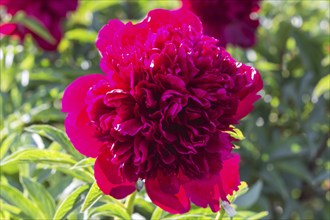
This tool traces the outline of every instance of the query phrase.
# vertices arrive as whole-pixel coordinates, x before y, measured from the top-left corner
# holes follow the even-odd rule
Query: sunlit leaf
[[[90,208],[89,211],[89,218],[90,218],[98,216],[109,216],[116,217],[122,219],[131,219],[131,218],[127,212],[126,209],[121,206],[117,204],[106,204],[95,208]]]
[[[1,206],[0,212],[2,211],[6,211],[10,213],[12,215],[18,218],[28,218],[28,216],[23,213],[21,209],[15,206],[9,204],[5,202],[1,199],[0,200],[0,208]],[[8,218],[3,217],[1,218],[1,214],[0,217],[0,219],[5,219],[10,219]]]
[[[94,31],[89,31],[85,29],[72,29],[74,30],[67,31],[65,34],[65,38],[69,40],[77,40],[83,43],[94,43],[97,37],[97,33]]]
[[[163,211],[161,208],[157,207],[156,208],[152,214],[151,219],[152,220],[157,220],[161,218]]]
[[[95,162],[95,158],[85,158],[83,159],[77,163],[72,167],[70,168],[73,169],[77,169],[82,168],[89,167],[93,166]]]
[[[76,158],[78,159],[82,159],[83,157],[73,146],[68,138],[64,132],[56,128],[49,125],[32,125],[32,126],[25,128],[25,130],[31,132],[36,133],[60,144],[65,150]]]
[[[6,154],[11,146],[11,145],[15,140],[17,138],[17,134],[15,133],[13,133],[9,135],[2,143],[0,149],[0,159],[2,159]]]
[[[91,183],[94,181],[94,177],[93,174],[88,172],[84,170],[72,170],[60,164],[56,164],[52,165],[47,164],[47,166],[46,166],[42,164],[40,165],[43,166],[43,167],[56,170],[60,172],[68,175],[72,177],[83,181],[87,183]]]
[[[51,164],[68,165],[72,165],[76,163],[76,161],[69,155],[56,151],[46,150],[34,149],[28,148],[30,149],[26,149],[14,152],[14,153],[6,157],[0,162],[0,166],[3,166],[10,163],[25,163],[30,162],[37,163],[35,162],[42,163]]]
[[[81,212],[83,212],[93,206],[103,195],[102,191],[99,188],[96,183],[97,182],[94,182],[89,190],[89,192],[87,194],[81,209]]]
[[[89,187],[88,185],[84,185],[79,187],[73,192],[61,203],[57,209],[55,214],[53,218],[54,220],[63,219],[71,212],[74,207],[81,199],[81,194],[86,191]]]
[[[36,182],[24,177],[22,177],[22,183],[29,193],[28,194],[37,206],[43,213],[45,218],[47,219],[51,219],[52,218],[55,211],[55,203],[52,197],[45,188],[44,186],[37,182]]]
[[[37,204],[32,203],[30,200],[23,196],[22,192],[21,192],[12,186],[6,185],[0,183],[0,189],[1,187],[0,193],[0,197],[6,201],[10,204],[15,206],[22,210],[25,214],[29,216],[33,219],[39,218],[43,218],[44,217],[42,212],[41,212],[37,206]]]
[[[262,211],[264,212],[257,213],[253,215],[248,217],[247,220],[256,220],[261,219],[267,216],[268,216],[269,213],[266,211]]]
[[[329,91],[330,89],[330,74],[327,75],[321,78],[315,87],[313,91],[313,96],[318,98],[327,91]]]
[[[234,216],[233,220],[239,220],[243,219],[246,220],[244,219],[252,220],[256,220],[261,219],[267,216],[268,216],[268,212],[266,211],[260,212],[258,213],[250,211],[239,211],[235,217]]]

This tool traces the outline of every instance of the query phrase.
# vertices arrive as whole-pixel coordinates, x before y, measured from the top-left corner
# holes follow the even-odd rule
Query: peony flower
[[[236,123],[253,109],[253,104],[259,97],[256,93],[263,87],[259,73],[253,68],[237,62],[222,48],[217,46],[217,39],[202,34],[202,24],[192,12],[180,10],[170,11],[158,9],[150,12],[144,20],[137,24],[130,23],[125,24],[118,20],[111,20],[100,30],[96,43],[101,56],[101,68],[105,74],[93,74],[80,77],[66,88],[63,98],[63,111],[68,113],[65,122],[66,131],[73,144],[79,152],[89,157],[95,157],[95,179],[102,192],[118,199],[122,199],[136,190],[135,181],[144,180],[147,193],[154,204],[171,213],[184,213],[190,210],[190,201],[201,207],[209,206],[216,213],[219,209],[220,200],[228,201],[226,197],[239,187],[239,156],[232,153],[234,139],[228,133]]]
[[[55,42],[51,43],[45,40],[30,30],[22,24],[18,23],[6,23],[0,24],[0,33],[5,35],[9,35],[18,36],[22,41],[27,34],[31,34],[35,40],[42,49],[51,51],[56,50],[59,43],[63,35],[61,27],[61,23],[65,18],[68,12],[76,10],[78,4],[78,0],[23,0],[0,0],[0,6],[4,6],[6,9],[8,14],[13,15],[20,11],[24,11],[26,15],[36,20],[42,24],[46,28],[55,40]]]
[[[191,10],[198,15],[203,23],[205,33],[218,39],[221,46],[225,47],[228,43],[245,48],[253,46],[256,41],[255,33],[256,29],[259,25],[259,20],[252,18],[254,13],[256,13],[259,9],[259,4],[261,0],[182,0],[182,7]]]

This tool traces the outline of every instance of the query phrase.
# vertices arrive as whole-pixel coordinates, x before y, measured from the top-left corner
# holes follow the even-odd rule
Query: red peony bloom
[[[53,44],[45,40],[30,30],[22,24],[16,23],[6,23],[0,24],[0,33],[6,35],[11,35],[18,36],[22,41],[27,34],[31,34],[41,48],[51,51],[56,50],[59,43],[62,37],[61,23],[66,16],[69,11],[75,11],[78,5],[78,0],[12,0],[0,0],[0,6],[5,6],[8,14],[15,15],[18,11],[23,11],[29,16],[37,20],[43,24],[48,30],[55,40]]]
[[[135,182],[139,179],[145,180],[146,191],[153,202],[170,213],[184,213],[190,209],[190,201],[201,207],[210,206],[214,212],[219,211],[219,199],[227,201],[226,196],[236,190],[240,182],[239,175],[239,156],[231,153],[233,146],[233,140],[228,133],[233,125],[252,110],[253,104],[259,97],[256,93],[263,87],[259,73],[253,68],[237,62],[222,48],[217,46],[217,40],[202,34],[202,27],[198,18],[189,11],[154,10],[141,22],[134,25],[130,23],[124,24],[118,20],[112,20],[100,30],[96,44],[101,54],[101,67],[106,75],[96,74],[81,77],[74,81],[65,91],[63,98],[63,111],[68,113],[65,124],[67,134],[78,151],[89,157],[96,157],[95,170],[95,177],[98,185],[103,192],[120,200],[135,191]]]
[[[229,43],[245,48],[253,46],[256,41],[255,33],[256,29],[259,25],[259,21],[251,18],[251,13],[256,13],[259,9],[259,4],[261,0],[182,0],[183,8],[191,10],[199,16],[203,24],[205,33],[220,40],[220,45],[224,47]]]

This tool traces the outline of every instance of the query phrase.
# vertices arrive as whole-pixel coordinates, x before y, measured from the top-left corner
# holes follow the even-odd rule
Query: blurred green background
[[[228,50],[236,60],[252,65],[258,69],[264,79],[264,88],[261,92],[262,99],[256,103],[254,111],[237,126],[244,132],[245,139],[238,143],[241,160],[241,180],[248,183],[250,190],[235,201],[238,212],[237,219],[330,219],[330,137],[329,133],[330,93],[330,51],[329,26],[330,4],[328,0],[282,1],[266,1],[262,2],[259,17],[261,24],[257,32],[258,42],[253,48],[245,50],[228,46]],[[102,196],[93,183],[92,159],[85,159],[74,151],[63,132],[63,121],[65,116],[60,110],[63,91],[76,77],[90,73],[100,73],[99,62],[100,57],[94,43],[98,30],[112,18],[137,21],[145,16],[148,11],[155,8],[175,8],[181,5],[179,1],[119,1],[81,1],[78,10],[70,15],[65,24],[65,34],[57,52],[45,52],[38,49],[31,38],[27,38],[23,45],[14,39],[6,37],[1,39],[0,59],[1,65],[1,96],[0,100],[1,112],[1,145],[0,156],[1,162],[0,219],[52,219],[55,214],[55,219],[105,219],[105,215],[119,218],[130,218],[121,201],[117,201],[107,196]],[[134,209],[134,218],[163,218],[211,219],[216,216],[208,210],[195,207],[185,216],[172,216],[162,212],[146,199],[143,191],[138,193]]]

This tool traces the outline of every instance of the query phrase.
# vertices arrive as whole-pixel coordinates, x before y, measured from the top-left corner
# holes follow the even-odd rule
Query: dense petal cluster
[[[6,35],[13,35],[18,37],[23,40],[27,34],[31,34],[41,48],[45,50],[56,50],[57,47],[62,37],[61,23],[66,16],[69,11],[75,11],[78,5],[78,0],[12,0],[1,0],[0,5],[5,7],[8,14],[13,15],[20,11],[22,11],[27,15],[41,23],[49,32],[55,40],[55,42],[51,43],[45,40],[30,30],[22,24],[18,23],[6,23],[0,24],[0,33]]]
[[[218,39],[221,46],[225,47],[228,43],[245,48],[253,46],[256,41],[255,32],[260,23],[256,18],[256,13],[259,9],[259,4],[261,0],[182,0],[183,8],[192,10],[202,21],[205,33]]]
[[[112,20],[100,30],[96,44],[101,56],[101,67],[105,74],[94,74],[81,77],[74,81],[65,91],[63,98],[63,111],[68,113],[65,123],[67,134],[76,148],[84,155],[97,158],[95,165],[95,177],[98,185],[104,193],[120,199],[135,191],[135,182],[140,179],[145,181],[146,191],[153,202],[170,213],[184,213],[190,209],[190,201],[201,207],[210,206],[213,211],[219,211],[219,200],[226,200],[227,195],[238,189],[239,181],[239,156],[232,153],[234,139],[227,132],[232,130],[231,125],[235,124],[252,110],[253,104],[259,97],[256,93],[263,87],[259,73],[253,68],[237,62],[222,48],[218,47],[214,38],[203,35],[201,22],[194,14],[185,10],[168,11],[164,10],[154,10],[141,22],[134,25],[130,23],[125,24],[118,20]]]

